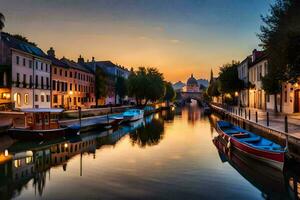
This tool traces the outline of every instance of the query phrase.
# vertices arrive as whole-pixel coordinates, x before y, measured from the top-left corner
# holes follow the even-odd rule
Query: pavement
[[[287,116],[288,126],[288,134],[298,138],[300,139],[300,113],[287,114],[281,113],[275,113],[274,111],[270,110],[264,110],[252,108],[245,107],[241,107],[233,106],[235,107],[226,108],[226,110],[231,110],[231,112],[236,113],[244,118],[245,118],[245,109],[247,113],[246,119],[249,120],[249,109],[250,111],[250,120],[254,122],[256,121],[256,113],[257,111],[258,121],[257,123],[263,125],[267,128],[267,111],[269,114],[269,127],[276,130],[283,132],[285,132],[285,116]],[[239,114],[238,109],[241,109],[241,115]]]

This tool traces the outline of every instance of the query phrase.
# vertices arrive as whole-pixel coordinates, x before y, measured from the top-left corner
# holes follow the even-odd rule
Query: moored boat
[[[144,116],[144,111],[140,109],[130,109],[126,111],[123,114],[123,118],[124,122],[129,122],[136,121],[143,118]]]
[[[107,117],[107,119],[102,120],[98,122],[98,124],[107,129],[117,126],[123,121],[123,117],[121,116],[113,116],[111,117]]]
[[[41,109],[34,108],[32,109],[25,109],[21,110],[25,115],[25,122],[23,127],[13,127],[8,130],[11,137],[15,139],[26,140],[50,140],[55,139],[61,137],[66,137],[75,135],[79,135],[80,126],[76,125],[66,126],[61,126],[58,121],[58,116],[64,109],[54,109],[44,108],[46,109],[41,108]]]
[[[224,121],[217,121],[217,130],[220,136],[224,139],[227,144],[227,148],[233,148],[237,149],[248,156],[265,163],[277,169],[283,170],[285,152],[286,152],[285,148],[280,145],[265,138],[243,129],[228,122]]]

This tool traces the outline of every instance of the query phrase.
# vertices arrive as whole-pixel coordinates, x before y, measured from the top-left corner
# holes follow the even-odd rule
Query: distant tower
[[[54,51],[53,47],[49,47],[51,48],[47,51],[48,56],[55,58],[55,49]]]
[[[210,82],[211,84],[213,80],[213,70],[211,69]]]
[[[84,58],[80,55],[77,62],[80,64],[83,64],[84,62]]]

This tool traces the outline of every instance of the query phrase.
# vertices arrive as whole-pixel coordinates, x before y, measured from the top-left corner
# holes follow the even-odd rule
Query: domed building
[[[191,77],[187,80],[186,91],[189,92],[199,92],[200,90],[199,91],[199,86],[197,81],[193,76],[193,74],[191,74]]]

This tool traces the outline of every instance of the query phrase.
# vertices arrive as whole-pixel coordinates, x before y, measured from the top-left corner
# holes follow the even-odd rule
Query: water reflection
[[[164,120],[160,118],[158,119],[154,119],[153,118],[152,123],[146,124],[145,127],[140,128],[130,134],[131,144],[134,145],[138,145],[139,147],[143,147],[156,145],[163,139],[164,127]]]
[[[101,198],[108,199],[139,199],[143,197],[150,199],[197,199],[202,198],[211,199],[235,197],[233,199],[255,199],[259,198],[276,199],[299,198],[300,186],[299,166],[293,164],[285,169],[283,173],[249,159],[235,151],[227,151],[223,144],[216,138],[211,142],[216,134],[214,126],[219,117],[212,115],[208,118],[202,115],[202,110],[191,104],[185,108],[172,111],[164,111],[114,130],[86,134],[69,139],[62,139],[55,141],[41,142],[19,142],[5,146],[0,154],[0,199],[9,199],[15,197],[31,199],[42,197],[56,199],[77,198],[96,199]],[[4,149],[8,149],[8,153],[4,154]]]
[[[262,196],[266,199],[283,199],[287,197],[285,191],[283,174],[279,171],[272,168],[264,165],[252,159],[250,159],[238,151],[232,150],[228,150],[225,143],[219,135],[213,141],[218,150],[221,162],[228,162],[234,168],[245,178],[252,184],[262,192]]]

